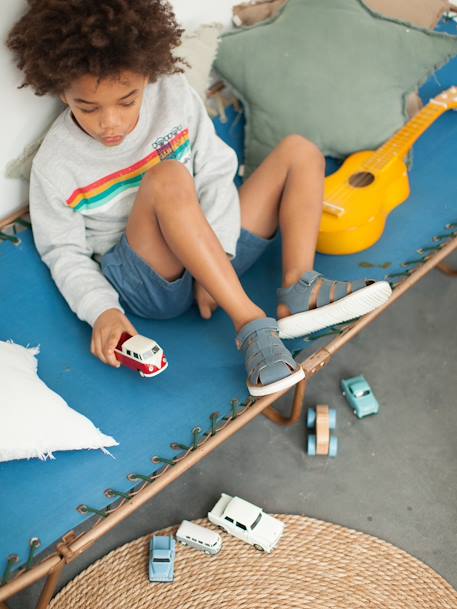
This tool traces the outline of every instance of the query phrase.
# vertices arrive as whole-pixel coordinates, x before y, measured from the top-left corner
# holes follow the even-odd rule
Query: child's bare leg
[[[208,292],[230,317],[237,331],[248,322],[265,317],[265,313],[249,299],[244,291],[232,266],[204,215],[198,200],[192,177],[183,165],[176,161],[165,161],[149,171],[144,178],[130,215],[126,231],[130,246],[158,273],[169,281],[176,280],[187,268],[192,275]]]
[[[269,239],[279,227],[282,235],[283,287],[290,287],[300,279],[305,272],[313,269],[315,252],[322,210],[325,164],[324,158],[319,150],[313,143],[298,135],[292,135],[284,139],[270,154],[250,177],[246,181],[240,189],[241,217],[242,226],[255,234]],[[279,318],[288,314],[287,306],[279,305],[277,313]]]
[[[277,321],[267,317],[263,311],[249,299],[244,291],[232,266],[213,231],[202,212],[192,178],[184,166],[174,161],[167,161],[152,170],[145,176],[129,218],[126,233],[130,246],[161,275],[169,280],[177,279],[186,268],[231,319],[237,332],[237,346],[244,354],[246,368],[248,373],[247,386],[252,395],[258,396],[286,389],[302,379],[305,374],[279,339]]]
[[[279,303],[277,310],[279,335],[284,338],[292,338],[305,335],[328,326],[359,317],[380,306],[390,297],[391,289],[386,281],[355,280],[346,282],[330,280],[313,271],[314,257],[321,216],[324,191],[324,158],[316,146],[299,136],[289,136],[271,153],[247,181],[240,191],[242,226],[263,237],[270,237],[279,225],[283,242],[283,276],[282,287],[278,292]]]

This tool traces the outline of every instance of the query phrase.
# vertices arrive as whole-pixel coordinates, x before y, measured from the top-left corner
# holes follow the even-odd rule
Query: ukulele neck
[[[448,110],[449,106],[444,102],[433,99],[386,143],[379,148],[372,159],[377,171],[381,171],[385,167],[393,160],[397,158],[403,159],[420,136],[443,114]]]

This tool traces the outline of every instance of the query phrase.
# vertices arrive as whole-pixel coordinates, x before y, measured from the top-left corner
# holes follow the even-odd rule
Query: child
[[[218,305],[229,315],[237,333],[237,347],[245,353],[248,389],[254,395],[265,395],[292,386],[305,376],[279,337],[295,337],[358,316],[384,303],[391,293],[388,282],[333,282],[313,271],[314,254],[320,221],[323,195],[324,160],[317,147],[297,134],[284,139],[237,191],[233,183],[237,165],[235,153],[219,139],[200,99],[188,84],[172,51],[179,45],[181,33],[169,3],[161,0],[29,0],[29,9],[9,33],[8,43],[26,77],[22,86],[31,85],[37,95],[55,94],[68,106],[51,127],[33,163],[30,192],[30,209],[36,246],[66,301],[79,318],[93,326],[91,352],[107,365],[118,366],[113,350],[122,332],[137,333],[123,310],[145,317],[159,319],[181,315],[196,300],[202,317],[208,320]],[[267,316],[246,294],[237,278],[255,262],[278,230],[282,233],[283,283],[278,292],[277,321]]]

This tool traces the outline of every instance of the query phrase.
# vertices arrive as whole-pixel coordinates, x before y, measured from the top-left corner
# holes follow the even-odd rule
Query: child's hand
[[[132,335],[139,334],[124,314],[118,309],[113,308],[105,311],[98,317],[93,327],[91,346],[91,353],[100,359],[103,363],[108,364],[114,367],[119,367],[120,363],[115,357],[114,350],[121,335],[124,331]]]
[[[195,298],[197,302],[199,309],[201,317],[205,319],[210,319],[213,313],[217,308],[218,306],[216,302],[203,286],[197,282],[195,282]]]

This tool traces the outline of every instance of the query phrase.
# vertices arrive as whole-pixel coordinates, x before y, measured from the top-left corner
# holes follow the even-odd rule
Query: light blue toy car
[[[379,410],[379,404],[374,396],[370,386],[362,374],[358,376],[341,380],[341,384],[342,392],[351,407],[358,418],[362,418],[368,415],[377,414]]]
[[[172,582],[174,578],[174,563],[176,551],[176,542],[172,536],[158,536],[154,535],[150,542],[149,569],[149,580],[152,582]]]

